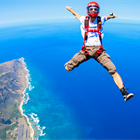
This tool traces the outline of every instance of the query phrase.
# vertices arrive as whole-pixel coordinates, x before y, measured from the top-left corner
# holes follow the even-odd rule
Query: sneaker
[[[125,101],[127,101],[133,97],[135,95],[133,93],[129,93],[131,94],[123,95],[124,102]]]

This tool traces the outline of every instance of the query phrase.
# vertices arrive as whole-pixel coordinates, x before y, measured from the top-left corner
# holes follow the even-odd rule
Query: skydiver
[[[121,92],[123,96],[124,101],[127,101],[133,97],[135,95],[132,93],[128,93],[126,88],[124,86],[122,79],[116,70],[116,68],[112,61],[111,61],[110,57],[106,52],[102,45],[103,31],[103,26],[106,21],[113,18],[116,18],[116,15],[112,13],[112,14],[102,17],[98,16],[100,12],[100,8],[98,3],[93,1],[91,2],[89,2],[87,6],[87,12],[88,16],[81,16],[76,12],[69,6],[66,6],[66,9],[72,13],[75,17],[76,18],[81,22],[81,27],[80,25],[82,35],[84,39],[84,42],[81,50],[73,56],[73,58],[65,64],[65,68],[67,71],[71,71],[76,67],[77,67],[82,63],[92,58],[94,59],[104,67],[109,73],[113,78],[116,85],[117,85]]]

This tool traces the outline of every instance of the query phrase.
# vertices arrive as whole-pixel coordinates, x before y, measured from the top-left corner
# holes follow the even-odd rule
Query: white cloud
[[[64,18],[76,18],[73,16],[69,17],[61,17]]]
[[[76,18],[73,16],[71,17],[69,18]]]
[[[124,17],[118,17],[116,18],[123,19],[127,19],[134,20],[132,18]]]

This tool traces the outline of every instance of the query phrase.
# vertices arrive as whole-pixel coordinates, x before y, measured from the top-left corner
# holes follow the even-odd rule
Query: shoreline
[[[22,116],[24,116],[26,119],[30,129],[30,136],[32,140],[34,139],[34,129],[32,127],[28,117],[26,117],[28,116],[24,114],[23,111],[22,107],[23,105],[25,94],[26,90],[28,87],[28,81],[29,83],[28,79],[28,75],[29,71],[26,66],[26,62],[25,64],[24,59],[23,57],[20,59],[25,67],[26,72],[27,70],[26,81],[26,86],[23,92],[22,91],[23,97],[23,98],[20,104],[19,109],[20,112]]]

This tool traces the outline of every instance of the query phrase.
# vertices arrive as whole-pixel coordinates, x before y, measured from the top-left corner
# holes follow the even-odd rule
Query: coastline
[[[29,119],[23,112],[22,106],[24,101],[25,94],[26,90],[28,87],[28,81],[29,83],[28,78],[28,74],[29,70],[27,69],[26,64],[24,61],[24,59],[22,56],[21,60],[23,64],[25,67],[25,71],[27,72],[26,77],[26,86],[23,92],[22,91],[23,97],[23,98],[20,104],[19,109],[20,112],[22,116],[24,116],[26,119],[28,124],[29,124],[30,132],[30,136],[32,140],[34,139],[34,129],[32,127],[30,122],[29,121]]]

